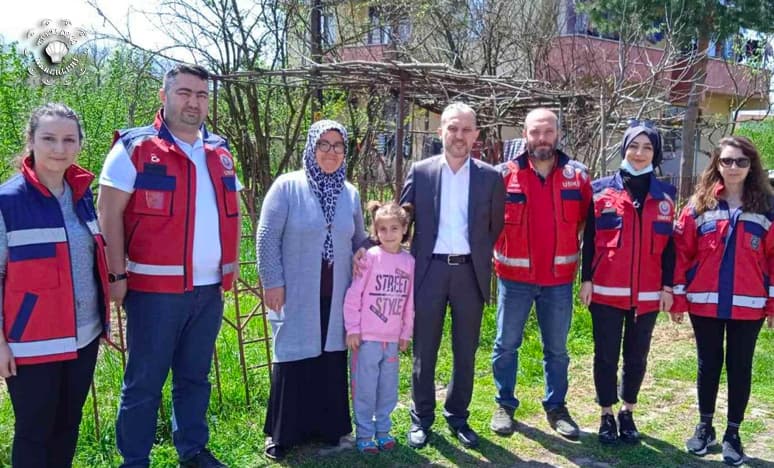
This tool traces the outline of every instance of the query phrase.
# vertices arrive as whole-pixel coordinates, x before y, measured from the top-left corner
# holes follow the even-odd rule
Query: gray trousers
[[[358,350],[352,353],[351,360],[351,389],[356,429],[356,439],[361,440],[369,440],[375,436],[382,437],[388,434],[391,428],[391,414],[397,404],[398,396],[398,374],[399,366],[398,343],[362,341]]]
[[[436,401],[435,372],[448,304],[451,310],[451,346],[453,357],[453,367],[451,379],[448,383],[443,415],[450,427],[457,429],[467,424],[474,383],[475,355],[478,347],[484,301],[481,295],[472,264],[448,265],[444,261],[432,260],[421,289],[415,290],[415,304],[416,308],[414,325],[412,392],[413,405],[410,413],[413,425],[429,429],[434,422]]]

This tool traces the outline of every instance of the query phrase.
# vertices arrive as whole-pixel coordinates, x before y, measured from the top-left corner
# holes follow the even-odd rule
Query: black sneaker
[[[184,461],[180,460],[179,467],[182,468],[227,468],[227,466],[221,462],[206,448],[204,448],[196,455]]]
[[[621,441],[628,443],[636,443],[640,441],[640,435],[634,422],[632,412],[627,410],[621,410],[618,414],[618,421]]]
[[[573,440],[578,439],[580,432],[578,425],[575,422],[570,415],[568,410],[565,405],[546,411],[546,416],[550,426],[558,433],[564,437]]]
[[[740,438],[738,434],[728,435],[730,434],[725,434],[723,438],[722,449],[722,453],[724,462],[729,465],[736,466],[743,464],[745,460],[745,456]]]
[[[685,445],[688,452],[699,456],[704,456],[707,452],[707,448],[717,443],[715,428],[705,423],[699,423],[696,427],[693,436],[686,441]]]
[[[603,414],[601,417],[601,421],[598,436],[599,442],[603,444],[614,444],[618,439],[618,432],[615,417],[611,414]]]

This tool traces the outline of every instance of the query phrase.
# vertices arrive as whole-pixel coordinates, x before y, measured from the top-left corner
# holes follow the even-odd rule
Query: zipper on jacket
[[[187,182],[186,199],[186,203],[185,226],[184,235],[183,267],[183,291],[187,291],[187,279],[189,274],[188,267],[188,244],[191,198],[191,165],[194,163],[185,155],[186,163]],[[193,194],[194,198],[195,194]]]
[[[642,224],[638,210],[632,203],[634,225],[632,231],[632,247],[631,266],[630,270],[631,274],[630,288],[631,292],[631,305],[634,310],[634,323],[636,323],[637,313],[637,296],[639,288],[637,286],[635,271],[639,261],[639,253],[638,244],[641,243],[642,229]],[[645,209],[644,205],[647,200],[647,194],[643,204],[643,210]]]

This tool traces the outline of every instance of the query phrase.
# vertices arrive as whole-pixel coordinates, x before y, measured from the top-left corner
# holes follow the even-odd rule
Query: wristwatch
[[[119,281],[124,280],[128,278],[128,275],[125,271],[124,273],[116,274],[112,273],[108,273],[108,281],[109,283],[113,283]]]

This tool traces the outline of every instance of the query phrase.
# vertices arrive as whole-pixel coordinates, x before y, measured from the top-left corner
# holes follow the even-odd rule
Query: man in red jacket
[[[224,467],[206,448],[209,437],[206,415],[210,393],[209,373],[215,342],[223,316],[222,291],[230,289],[238,271],[239,220],[238,183],[233,158],[224,139],[207,131],[203,124],[208,112],[208,72],[200,66],[179,65],[166,73],[160,96],[163,106],[152,125],[124,130],[117,133],[100,178],[99,217],[106,237],[112,299],[127,309],[127,345],[129,354],[116,426],[117,447],[124,459],[123,467],[148,466],[150,452],[155,438],[157,414],[162,388],[170,369],[172,373],[173,439],[182,467]]]
[[[498,329],[492,357],[493,375],[498,392],[495,398],[498,405],[493,415],[490,426],[494,432],[505,435],[513,432],[513,415],[520,402],[514,394],[518,364],[518,350],[522,342],[524,328],[534,302],[543,345],[545,384],[544,406],[549,424],[561,435],[573,439],[578,438],[579,430],[566,408],[568,356],[566,343],[573,310],[572,285],[578,265],[579,238],[591,198],[591,190],[588,173],[584,166],[557,149],[560,133],[557,116],[548,109],[535,109],[526,116],[523,133],[527,147],[512,160],[500,165],[506,187],[505,226],[494,248],[495,271],[498,277]]]

